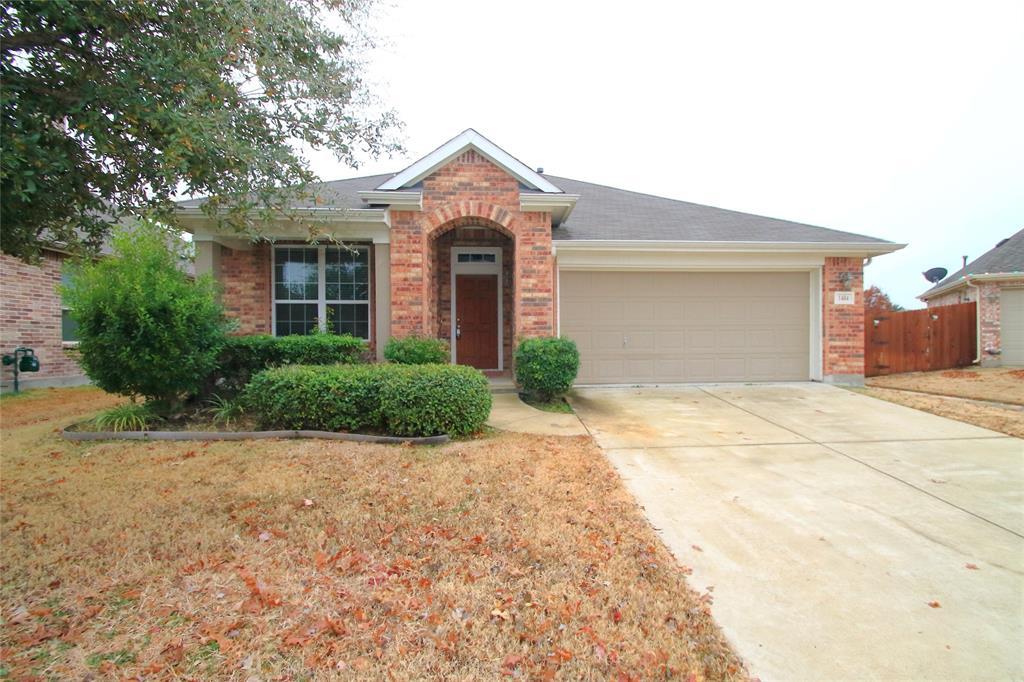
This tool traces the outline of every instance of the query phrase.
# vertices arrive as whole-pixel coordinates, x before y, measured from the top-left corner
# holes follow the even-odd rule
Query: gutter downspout
[[[976,306],[976,355],[972,364],[980,364],[982,352],[981,314],[980,306],[981,298],[980,287],[972,282],[969,276],[966,276],[964,281],[966,286],[974,289],[976,296],[975,300]]]

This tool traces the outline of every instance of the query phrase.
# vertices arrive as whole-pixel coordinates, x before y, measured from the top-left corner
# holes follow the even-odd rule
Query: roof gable
[[[562,193],[561,189],[476,131],[471,128],[464,131],[378,186],[377,190],[400,190],[414,186],[435,171],[471,148],[530,189],[545,193]]]

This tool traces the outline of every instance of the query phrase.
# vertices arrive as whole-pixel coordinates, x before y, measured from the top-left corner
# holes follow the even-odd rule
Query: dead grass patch
[[[946,370],[930,372],[917,372],[867,378],[866,384],[871,387],[920,391],[932,394],[1009,403],[1024,405],[1024,371],[1005,368],[973,368],[962,370]]]
[[[684,582],[685,571],[662,546],[600,452],[588,439],[501,434],[433,449],[319,441],[70,444],[53,433],[72,408],[66,403],[57,418],[22,414],[19,427],[3,426],[2,533],[2,664],[11,677],[81,678],[90,674],[142,678],[293,679],[492,679],[501,678],[740,679],[747,675],[710,616],[711,595],[694,593]],[[79,397],[77,418],[103,406]]]
[[[870,386],[859,391],[870,396],[910,407],[1017,437],[1024,438],[1024,409],[988,404],[967,399],[909,392]]]
[[[33,389],[17,394],[5,394],[0,400],[0,428],[5,430],[41,422],[54,422],[54,426],[63,427],[85,411],[97,411],[113,407],[127,401],[123,397],[110,394],[91,386]]]

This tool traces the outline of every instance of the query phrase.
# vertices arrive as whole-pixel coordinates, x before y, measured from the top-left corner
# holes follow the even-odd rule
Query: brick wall
[[[29,265],[18,259],[5,254],[0,255],[0,350],[8,354],[20,345],[34,348],[41,364],[40,373],[22,373],[19,379],[28,382],[63,382],[76,383],[83,375],[76,361],[76,351],[63,347],[61,327],[61,303],[57,288],[61,281],[62,254],[45,251],[40,265]],[[12,367],[2,367],[2,380],[5,385],[13,380]]]
[[[222,300],[227,316],[238,321],[237,334],[272,334],[271,293],[272,272],[271,246],[263,243],[248,250],[222,248],[220,260],[220,270],[218,278],[222,286]]]
[[[862,258],[829,257],[825,259],[822,275],[823,299],[823,338],[822,342],[823,360],[823,374],[826,381],[855,382],[863,380],[864,368],[864,326],[863,275]],[[834,293],[838,291],[853,291],[855,299],[852,305],[835,305]]]
[[[452,229],[471,226],[486,227],[514,239],[514,257],[511,263],[515,285],[513,300],[514,337],[509,342],[525,336],[548,335],[554,333],[553,278],[550,213],[521,212],[519,208],[519,182],[471,149],[423,180],[423,208],[421,212],[392,211],[391,243],[392,333],[398,337],[413,334],[436,334],[443,323],[438,303],[442,294],[437,271],[439,263],[436,239]]]

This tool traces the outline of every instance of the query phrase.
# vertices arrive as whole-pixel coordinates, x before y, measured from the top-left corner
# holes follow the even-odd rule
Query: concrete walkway
[[[492,395],[493,401],[491,413],[487,423],[494,428],[514,432],[542,435],[575,436],[586,435],[587,431],[576,415],[571,413],[555,413],[539,410],[522,402],[516,393],[499,393]]]
[[[754,675],[766,680],[1024,680],[1024,441],[829,386],[815,384],[700,386],[658,389],[578,389],[572,403],[680,562],[694,569],[688,583],[699,591],[713,589],[715,617]]]

